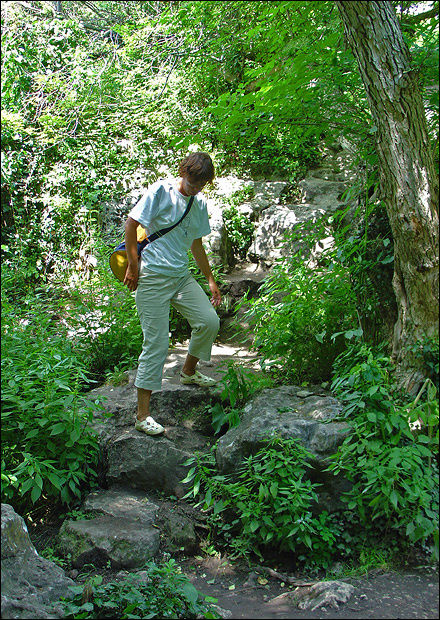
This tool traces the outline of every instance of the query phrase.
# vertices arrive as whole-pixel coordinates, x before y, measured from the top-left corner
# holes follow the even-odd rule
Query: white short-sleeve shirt
[[[203,194],[199,193],[195,197],[190,211],[181,223],[168,233],[148,244],[142,251],[140,271],[147,270],[166,275],[177,276],[186,274],[188,270],[188,252],[194,240],[207,235],[211,232],[207,210],[207,201]],[[183,196],[172,181],[162,180],[152,184],[130,212],[128,216],[140,223],[147,231],[148,235],[174,224],[183,216],[191,196]]]

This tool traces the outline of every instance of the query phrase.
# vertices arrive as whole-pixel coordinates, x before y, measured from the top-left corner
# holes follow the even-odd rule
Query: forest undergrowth
[[[333,2],[61,2],[2,3],[2,238],[1,242],[2,498],[30,523],[77,510],[86,494],[100,484],[100,447],[90,421],[104,406],[89,394],[91,389],[134,368],[143,342],[132,294],[112,277],[108,267],[108,252],[121,241],[123,221],[131,198],[159,178],[176,173],[179,159],[193,149],[211,152],[218,176],[234,175],[238,179],[286,181],[291,200],[300,199],[299,181],[323,160],[324,153],[348,144],[352,154],[351,182],[336,212],[292,229],[286,236],[283,257],[276,260],[255,297],[244,297],[234,309],[248,322],[262,365],[260,381],[231,364],[223,376],[225,401],[210,412],[214,435],[239,424],[243,408],[253,394],[267,386],[325,384],[344,406],[341,417],[351,431],[329,463],[328,474],[343,475],[352,483],[343,512],[331,514],[316,508],[317,489],[308,476],[309,456],[297,441],[277,439],[240,465],[234,476],[217,475],[213,453],[193,458],[187,480],[193,486],[187,498],[208,516],[207,546],[242,561],[259,560],[275,552],[312,571],[328,571],[339,560],[348,568],[406,556],[416,549],[429,561],[438,561],[439,533],[438,502],[439,336],[424,335],[410,352],[425,378],[411,394],[396,385],[392,341],[397,309],[393,290],[394,242],[380,186],[380,166],[374,138],[377,132],[353,54],[344,43],[343,29]],[[438,10],[414,19],[415,2],[392,3],[419,76],[431,147],[438,164]],[[155,594],[156,608],[182,614],[212,613],[199,607],[198,597],[171,561],[165,566],[149,566],[152,584],[165,583]],[[245,191],[224,202],[223,219],[236,261],[246,259],[255,224],[239,208],[254,197]],[[105,608],[113,596],[121,600],[119,611],[141,603],[130,599],[138,585],[118,590],[96,582]],[[188,326],[173,311],[169,324],[173,343],[188,337]],[[227,264],[213,269],[221,288]],[[332,238],[332,246],[316,251],[323,238]],[[192,261],[189,268],[204,287],[203,279]],[[70,612],[92,618],[90,607]],[[182,600],[169,594],[172,589],[184,593]]]

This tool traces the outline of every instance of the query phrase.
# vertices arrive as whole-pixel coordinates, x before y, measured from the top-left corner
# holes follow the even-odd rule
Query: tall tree
[[[393,232],[395,260],[393,283],[398,305],[398,318],[395,326],[393,347],[397,365],[397,376],[401,385],[410,391],[417,389],[422,378],[421,363],[413,351],[426,336],[438,336],[439,288],[438,263],[438,179],[428,138],[425,112],[420,91],[417,72],[414,68],[409,50],[405,42],[391,2],[387,1],[336,1],[343,22],[348,43],[357,61],[377,130],[377,146],[381,169],[381,191]]]

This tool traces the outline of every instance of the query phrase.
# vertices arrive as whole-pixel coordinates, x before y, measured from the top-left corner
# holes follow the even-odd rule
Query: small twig
[[[427,378],[424,383],[417,395],[413,403],[412,404],[411,411],[416,406],[422,394],[430,380],[431,379]]]
[[[315,581],[307,581],[301,580],[296,578],[276,571],[268,567],[260,567],[271,576],[284,582],[294,585],[304,587],[311,586],[318,582]]]

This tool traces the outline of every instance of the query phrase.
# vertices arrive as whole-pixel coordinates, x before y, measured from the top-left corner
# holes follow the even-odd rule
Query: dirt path
[[[213,378],[220,379],[223,375],[227,367],[228,362],[237,362],[248,370],[252,370],[257,373],[260,370],[259,359],[256,353],[250,352],[247,346],[242,346],[230,343],[216,342],[212,348],[211,362],[200,361],[197,368],[203,373],[208,375]],[[180,382],[179,374],[185,360],[188,348],[188,343],[182,343],[170,349],[165,364],[163,377],[164,383],[179,384]]]
[[[259,571],[261,581],[267,580],[267,584],[261,585],[258,581],[258,573],[249,573],[249,569],[245,570],[232,565],[222,558],[191,558],[180,565],[199,591],[217,599],[219,607],[233,613],[229,617],[235,619],[306,619],[310,618],[367,619],[434,619],[439,617],[439,598],[438,571],[428,567],[415,568],[404,572],[387,572],[377,571],[364,577],[341,579],[355,587],[355,592],[347,603],[340,605],[339,609],[321,609],[314,611],[298,609],[287,592],[293,592],[295,588],[282,587],[280,581],[265,575],[264,571]]]

